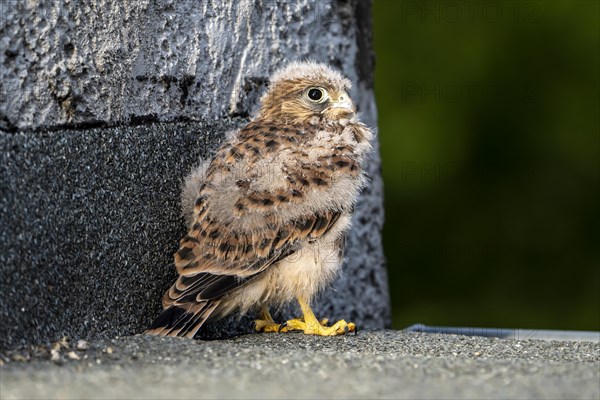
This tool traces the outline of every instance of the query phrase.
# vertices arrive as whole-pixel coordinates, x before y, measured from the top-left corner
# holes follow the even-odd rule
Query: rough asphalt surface
[[[183,339],[132,336],[88,343],[86,349],[77,349],[77,341],[55,344],[53,352],[45,347],[2,353],[0,396],[3,400],[29,398],[270,398],[531,398],[599,399],[600,394],[600,344],[588,342],[569,342],[503,339],[388,331],[362,331],[357,335],[327,338],[305,336],[301,334],[255,334],[222,341],[194,341]],[[87,343],[80,343],[79,348],[85,348]]]

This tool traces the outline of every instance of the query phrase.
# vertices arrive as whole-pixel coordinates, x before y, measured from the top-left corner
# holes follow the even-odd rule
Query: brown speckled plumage
[[[251,309],[263,310],[270,305],[280,305],[297,297],[309,300],[333,279],[341,264],[343,236],[349,226],[352,208],[359,191],[364,184],[363,165],[370,146],[371,131],[355,118],[354,107],[347,94],[351,83],[336,71],[320,63],[291,63],[272,76],[269,89],[262,99],[259,113],[251,122],[234,134],[219,148],[211,161],[203,164],[188,177],[183,194],[183,211],[190,229],[175,255],[175,265],[180,276],[163,298],[164,310],[147,332],[155,334],[192,337],[207,319],[220,317],[236,311],[244,313]],[[309,96],[318,97],[318,92],[309,92],[312,88],[321,91],[321,102],[313,101]]]

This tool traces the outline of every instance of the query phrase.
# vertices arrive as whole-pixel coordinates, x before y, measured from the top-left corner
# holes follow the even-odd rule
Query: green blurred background
[[[599,100],[600,52],[599,1],[453,1],[412,1],[374,0],[373,9],[376,61],[376,91],[385,188],[386,222],[384,230],[384,247],[388,262],[395,329],[419,322],[434,325],[600,330],[600,265],[599,246],[600,104]]]

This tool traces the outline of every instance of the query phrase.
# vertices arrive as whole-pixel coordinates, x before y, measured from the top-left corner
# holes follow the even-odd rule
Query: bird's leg
[[[278,332],[280,328],[279,324],[275,323],[269,311],[268,307],[264,306],[263,305],[260,315],[259,319],[255,320],[255,330],[261,332]]]
[[[346,332],[356,331],[356,327],[354,323],[348,323],[342,319],[329,327],[325,325],[328,323],[327,319],[320,321],[316,318],[307,301],[301,298],[298,298],[298,302],[303,314],[303,319],[293,319],[286,322],[279,327],[280,332],[281,331],[302,330],[305,334],[309,334],[323,336],[333,336],[348,333]]]

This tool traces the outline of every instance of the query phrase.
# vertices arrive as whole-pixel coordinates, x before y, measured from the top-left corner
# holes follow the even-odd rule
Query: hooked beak
[[[331,116],[337,118],[344,118],[351,119],[355,114],[356,110],[354,105],[348,96],[344,95],[337,99],[331,101],[330,106],[325,112]]]

